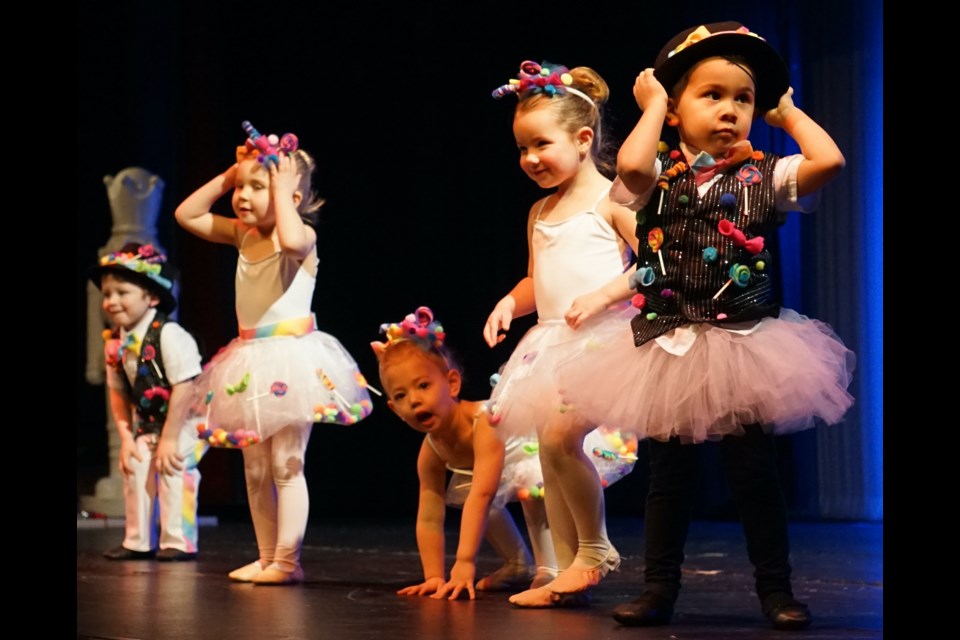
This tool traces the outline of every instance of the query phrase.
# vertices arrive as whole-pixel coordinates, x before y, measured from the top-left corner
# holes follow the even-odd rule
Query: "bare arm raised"
[[[830,135],[809,116],[795,106],[792,99],[793,89],[791,86],[780,99],[777,107],[768,111],[765,115],[765,121],[771,126],[784,129],[798,144],[804,159],[799,165],[797,171],[797,196],[804,196],[814,193],[835,178],[845,165],[845,158]]]
[[[634,97],[642,112],[640,119],[622,145],[617,155],[617,172],[624,184],[632,193],[639,194],[647,193],[658,177],[655,171],[655,159],[665,117],[668,110],[668,94],[660,82],[656,79],[652,68],[646,68],[636,78],[633,90]]]

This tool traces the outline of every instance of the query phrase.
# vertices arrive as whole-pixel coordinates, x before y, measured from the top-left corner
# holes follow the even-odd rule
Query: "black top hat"
[[[780,97],[789,89],[789,72],[782,58],[765,40],[739,23],[730,21],[707,24],[685,30],[674,37],[662,48],[656,59],[654,74],[669,94],[682,77],[695,63],[712,56],[742,56],[753,70],[756,87],[756,100],[757,114],[761,115],[778,104]]]
[[[124,245],[120,251],[103,256],[98,265],[88,270],[88,277],[99,289],[103,274],[110,272],[120,273],[124,278],[134,282],[157,296],[159,300],[157,307],[160,312],[169,313],[176,307],[177,302],[172,292],[174,283],[178,275],[176,269],[168,263],[165,255],[156,250],[153,245],[132,242]]]

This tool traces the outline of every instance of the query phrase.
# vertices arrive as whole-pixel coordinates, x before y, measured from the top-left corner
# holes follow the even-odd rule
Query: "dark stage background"
[[[611,85],[608,132],[621,141],[640,115],[630,92],[636,74],[651,63],[664,42],[684,27],[721,20],[738,19],[778,48],[790,66],[796,102],[833,135],[848,159],[847,170],[825,190],[822,208],[809,217],[794,213],[779,239],[788,277],[782,285],[786,305],[830,323],[860,359],[852,391],[858,401],[844,424],[778,439],[790,511],[796,519],[883,519],[881,289],[866,279],[882,243],[881,15],[875,4],[813,1],[752,3],[741,15],[716,3],[584,3],[570,12],[549,4],[459,4],[341,2],[323,3],[184,3],[131,1],[124,3],[85,3],[78,15],[78,144],[76,262],[76,345],[78,496],[107,472],[104,390],[85,381],[87,288],[84,273],[110,235],[110,211],[102,178],[132,166],[144,167],[166,181],[158,231],[160,242],[182,272],[179,321],[198,338],[205,361],[236,334],[233,306],[234,248],[199,241],[176,226],[172,212],[184,197],[233,162],[234,148],[246,139],[239,123],[249,119],[263,133],[295,132],[318,161],[317,189],[327,200],[317,227],[321,265],[314,302],[320,328],[341,339],[371,383],[378,385],[375,359],[368,346],[383,322],[397,321],[420,305],[432,306],[467,369],[466,398],[487,397],[490,377],[536,318],[519,319],[503,344],[490,351],[482,341],[481,328],[494,304],[524,275],[527,262],[525,219],[530,204],[543,194],[520,170],[510,127],[514,100],[494,101],[489,92],[514,76],[525,58],[594,67]],[[414,518],[417,497],[415,463],[420,438],[377,400],[374,414],[354,427],[316,426],[306,460],[313,520],[371,510]],[[240,452],[212,449],[202,463],[201,512],[246,517]],[[733,515],[712,446],[706,446],[698,517],[728,518]],[[607,491],[609,514],[640,516],[647,482],[644,456],[633,474]],[[756,147],[792,153],[791,141],[759,122],[750,136]],[[227,197],[214,210],[230,214]]]

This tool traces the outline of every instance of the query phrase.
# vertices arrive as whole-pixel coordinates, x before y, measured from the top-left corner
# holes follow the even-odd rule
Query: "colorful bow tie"
[[[693,161],[691,165],[698,186],[714,177],[717,173],[721,172],[729,166],[738,164],[751,157],[753,150],[751,143],[746,139],[733,145],[721,160],[716,160],[707,153],[702,151]]]
[[[134,356],[139,357],[141,348],[141,340],[135,333],[131,332],[126,334],[126,336],[121,342],[119,350],[119,358],[122,360],[126,352],[128,351],[134,354]]]

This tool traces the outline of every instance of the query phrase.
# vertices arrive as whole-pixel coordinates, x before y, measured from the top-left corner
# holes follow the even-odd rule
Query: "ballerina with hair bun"
[[[520,608],[570,606],[587,602],[586,592],[619,566],[620,558],[606,531],[602,480],[585,445],[595,430],[618,438],[617,446],[597,451],[617,462],[628,461],[633,454],[621,436],[584,418],[574,406],[564,403],[556,373],[559,364],[590,358],[593,332],[602,327],[619,328],[629,336],[629,304],[631,276],[630,255],[638,249],[633,212],[608,200],[614,172],[609,141],[603,126],[603,109],[610,92],[603,78],[590,67],[569,68],[547,62],[522,62],[519,77],[494,91],[493,98],[518,97],[512,126],[522,171],[541,188],[551,191],[529,208],[527,227],[529,256],[527,274],[492,309],[482,333],[491,349],[502,341],[514,318],[536,312],[539,322],[524,335],[510,357],[489,402],[490,421],[504,441],[517,437],[537,438],[545,488],[545,502],[561,573],[554,581],[512,596],[510,601]],[[598,374],[581,391],[601,390],[611,381]]]

